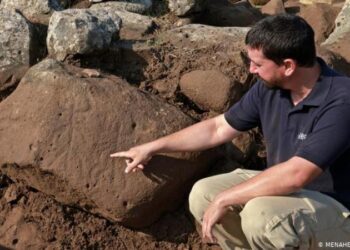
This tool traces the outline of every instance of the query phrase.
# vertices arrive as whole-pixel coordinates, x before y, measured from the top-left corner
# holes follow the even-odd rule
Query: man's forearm
[[[215,200],[218,204],[218,205],[226,207],[232,205],[239,205],[247,203],[251,199],[262,196],[267,196],[286,195],[297,191],[304,187],[308,183],[321,174],[322,170],[314,164],[304,159],[297,157],[293,157],[292,159],[272,167],[266,170],[246,181],[238,185],[226,190],[218,195]]]
[[[154,141],[147,144],[151,149],[152,153],[167,152],[172,152],[199,151],[214,147],[223,143],[230,140],[240,133],[231,127],[225,120],[222,114],[220,116],[198,123],[177,132]]]

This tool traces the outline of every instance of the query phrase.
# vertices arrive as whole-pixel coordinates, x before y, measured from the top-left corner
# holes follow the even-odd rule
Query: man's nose
[[[249,66],[249,69],[250,73],[255,74],[257,73],[257,67],[251,62]]]

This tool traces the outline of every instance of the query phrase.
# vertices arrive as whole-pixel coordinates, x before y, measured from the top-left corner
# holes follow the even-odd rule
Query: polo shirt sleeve
[[[259,81],[254,84],[252,88],[236,103],[226,112],[224,114],[226,121],[234,128],[239,131],[245,131],[253,128],[259,125],[260,121],[259,111],[260,93],[261,92],[260,88],[262,83]]]
[[[316,123],[312,132],[307,135],[307,137],[299,147],[295,155],[308,160],[312,162],[324,170],[334,163],[350,146],[350,104],[343,104],[330,108],[321,115]]]

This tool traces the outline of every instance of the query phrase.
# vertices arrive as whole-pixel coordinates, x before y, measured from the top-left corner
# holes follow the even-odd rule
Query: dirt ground
[[[150,227],[138,231],[126,228],[110,222],[105,219],[89,214],[78,209],[61,205],[51,198],[37,191],[19,183],[15,183],[3,176],[1,177],[0,202],[0,249],[220,249],[216,246],[210,246],[202,243],[195,230],[193,221],[186,208],[186,204],[176,211],[172,213],[168,213]]]

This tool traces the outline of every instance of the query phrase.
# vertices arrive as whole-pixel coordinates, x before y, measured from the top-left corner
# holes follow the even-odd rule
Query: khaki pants
[[[223,249],[273,249],[339,249],[350,248],[350,212],[341,204],[332,198],[328,196],[315,191],[302,190],[288,196],[267,196],[255,198],[246,203],[244,207],[236,206],[231,208],[222,219],[213,229],[213,234],[217,238],[218,242]],[[237,169],[230,173],[214,176],[200,180],[194,185],[189,197],[190,211],[198,222],[201,222],[204,213],[207,207],[217,194],[254,176],[260,171]]]

